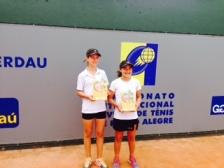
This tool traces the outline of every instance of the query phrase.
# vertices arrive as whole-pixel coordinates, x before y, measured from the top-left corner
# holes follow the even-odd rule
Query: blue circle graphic
[[[140,58],[142,51],[146,48],[148,47],[146,46],[139,46],[135,48],[129,53],[129,54],[126,59],[133,63],[134,64],[133,75],[134,77],[134,75],[138,75],[142,73],[147,67],[150,64],[146,63],[142,64],[143,65],[136,64],[138,59],[139,58]]]

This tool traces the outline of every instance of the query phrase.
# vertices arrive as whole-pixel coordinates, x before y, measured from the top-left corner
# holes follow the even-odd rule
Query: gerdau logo
[[[47,58],[33,57],[23,58],[19,56],[14,57],[10,56],[0,56],[0,68],[24,68],[22,67],[27,68],[45,68],[47,65]]]

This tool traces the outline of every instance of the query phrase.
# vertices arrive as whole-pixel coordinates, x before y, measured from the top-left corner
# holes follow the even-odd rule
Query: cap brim
[[[100,56],[102,55],[98,52],[93,52],[88,55],[86,56],[89,57],[93,55],[96,54]]]
[[[134,67],[134,65],[130,63],[125,63],[124,65],[123,64],[121,68],[126,67],[124,66],[130,65],[132,67]]]

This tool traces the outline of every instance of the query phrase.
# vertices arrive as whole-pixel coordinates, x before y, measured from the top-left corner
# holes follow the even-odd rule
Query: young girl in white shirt
[[[119,67],[120,69],[118,72],[118,78],[113,81],[112,82],[109,89],[110,90],[110,94],[108,98],[109,103],[115,107],[113,121],[113,127],[115,131],[115,135],[114,148],[115,156],[113,164],[113,168],[120,168],[120,161],[119,156],[121,145],[122,139],[123,141],[124,131],[127,131],[129,150],[130,155],[129,157],[129,161],[133,168],[139,168],[139,166],[136,160],[135,153],[135,142],[136,134],[138,127],[138,120],[137,109],[139,108],[141,101],[141,87],[140,82],[136,79],[132,77],[133,70],[134,66],[131,62],[125,60],[121,62]],[[135,105],[136,107],[134,111],[123,111],[121,106],[122,102],[122,96],[126,93],[135,94],[136,101]],[[114,99],[115,96],[115,101]]]
[[[83,168],[90,168],[92,163],[91,152],[91,142],[92,134],[94,126],[94,121],[96,126],[95,128],[96,135],[96,139],[97,153],[96,165],[101,168],[108,168],[108,167],[102,158],[102,154],[104,141],[104,132],[106,120],[106,108],[105,101],[103,100],[94,100],[93,97],[93,87],[94,81],[104,81],[108,83],[107,75],[106,75],[105,71],[98,68],[97,68],[101,55],[97,49],[92,48],[88,50],[87,50],[86,54],[87,68],[79,74],[77,82],[77,95],[82,98],[82,117],[84,128],[84,144],[86,155],[86,159]]]

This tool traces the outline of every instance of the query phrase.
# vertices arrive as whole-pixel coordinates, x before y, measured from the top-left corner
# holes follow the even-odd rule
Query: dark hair
[[[89,48],[91,49],[88,49],[86,53],[86,57],[89,57],[95,54],[99,55],[97,56],[101,56],[101,55],[98,50],[94,48]]]
[[[87,50],[86,53],[86,58],[88,58],[93,55],[96,54],[101,57],[101,55],[98,50],[94,48],[91,48]],[[85,59],[83,62],[84,62],[87,60]],[[88,66],[88,63],[87,64]]]
[[[120,63],[119,68],[121,69],[128,65],[130,65],[133,69],[134,65],[128,60],[124,60]]]
[[[130,65],[133,70],[134,66],[131,62],[127,60],[123,60],[123,62],[122,60],[119,66],[120,69],[124,68],[125,66]],[[122,76],[122,74],[118,69],[117,74],[117,76],[118,78]]]
[[[117,74],[117,76],[118,78],[122,76],[122,74],[118,69]]]

